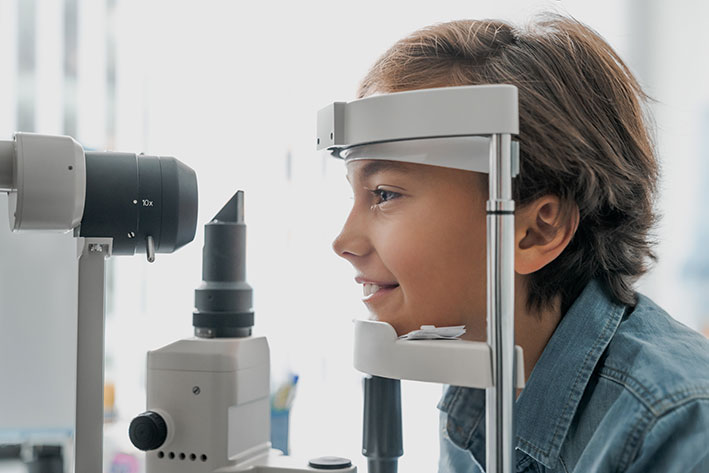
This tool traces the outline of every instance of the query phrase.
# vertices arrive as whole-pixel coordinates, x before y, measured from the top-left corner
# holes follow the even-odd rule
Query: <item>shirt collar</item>
[[[536,364],[523,391],[517,400],[515,410],[518,448],[549,468],[555,468],[561,448],[593,370],[617,329],[626,306],[615,304],[608,296],[599,282],[593,279],[586,287],[560,322]]]
[[[527,455],[517,455],[518,465],[530,457],[551,469],[556,467],[560,451],[586,386],[597,363],[618,327],[626,307],[612,302],[598,281],[593,280],[586,287],[560,322],[536,364],[524,389],[515,404],[517,449]],[[484,465],[485,440],[484,436],[485,398],[484,390],[471,389],[450,386],[438,407],[448,413],[447,431],[451,439],[461,447],[470,450]]]

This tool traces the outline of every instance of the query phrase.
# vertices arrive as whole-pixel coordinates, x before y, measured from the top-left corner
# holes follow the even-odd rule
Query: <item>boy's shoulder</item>
[[[560,456],[569,471],[623,471],[637,473],[676,471],[700,472],[709,471],[709,452],[706,448],[709,437],[709,339],[680,323],[647,297],[639,294],[637,306],[626,308],[586,387]]]
[[[518,471],[611,472],[651,473],[672,471],[709,472],[709,355],[709,342],[705,337],[676,321],[648,298],[641,296],[633,308],[614,303],[598,281],[591,281],[560,323],[541,356],[515,406],[518,458]],[[484,463],[485,441],[485,391],[451,386],[446,392],[439,406],[443,414],[442,460],[459,451],[468,450],[478,462]]]
[[[600,362],[598,369],[599,375],[611,379],[627,388],[651,411],[658,416],[694,398],[709,398],[709,339],[680,323],[645,295],[638,294],[638,304],[625,313]]]

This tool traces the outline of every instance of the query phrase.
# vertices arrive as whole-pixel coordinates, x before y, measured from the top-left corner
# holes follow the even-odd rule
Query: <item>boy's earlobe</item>
[[[577,228],[579,219],[577,206],[573,206],[573,211],[569,212],[565,210],[561,201],[557,196],[550,195],[542,197],[518,210],[515,215],[515,271],[519,274],[529,274],[537,271],[556,259],[569,244]]]

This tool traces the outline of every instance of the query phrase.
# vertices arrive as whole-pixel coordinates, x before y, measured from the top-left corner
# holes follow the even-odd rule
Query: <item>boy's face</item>
[[[486,230],[485,197],[477,173],[434,166],[378,160],[361,160],[347,162],[347,176],[354,193],[353,207],[340,234],[333,243],[333,250],[352,264],[357,271],[356,280],[363,288],[363,301],[376,319],[387,322],[401,335],[427,324],[439,326],[467,325],[466,339],[485,340],[486,274]]]

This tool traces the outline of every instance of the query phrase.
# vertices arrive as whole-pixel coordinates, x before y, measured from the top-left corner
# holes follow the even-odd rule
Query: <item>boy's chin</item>
[[[396,332],[398,337],[409,332],[400,332],[400,329],[406,330],[404,328],[400,328],[396,322],[384,316],[383,317],[376,313],[370,311],[368,319],[373,321],[384,322],[392,326]]]
[[[370,312],[369,315],[369,320],[383,322],[387,323],[393,327],[398,337],[411,332],[412,331],[420,329],[420,325],[413,325],[410,323],[401,323],[385,316],[380,316],[376,313]],[[431,325],[436,325],[432,323]]]

